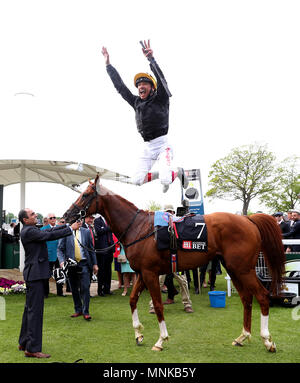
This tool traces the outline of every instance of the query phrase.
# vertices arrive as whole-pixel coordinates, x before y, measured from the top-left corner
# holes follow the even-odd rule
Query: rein
[[[131,244],[124,245],[122,245],[126,248],[131,246],[148,238],[155,234],[155,233],[163,228],[164,227],[158,227],[160,228],[155,228],[154,230],[143,237],[140,238],[130,243]]]
[[[136,213],[125,230],[120,236],[117,242],[113,244],[106,248],[100,249],[93,249],[88,247],[84,245],[77,239],[79,245],[83,248],[87,249],[88,251],[92,251],[96,253],[104,253],[112,249],[117,245],[122,243],[120,242],[125,235],[126,235],[136,219],[139,213],[140,213],[140,209],[139,208],[136,212]],[[90,195],[84,208],[81,208],[73,202],[72,206],[77,209],[79,218],[81,219],[85,217],[88,210],[94,198],[98,195],[97,191],[95,187],[93,187],[94,189],[94,193]],[[160,230],[160,228],[155,228],[154,230],[142,237],[128,244],[126,244],[122,245],[126,248],[127,248],[150,237],[156,233],[156,231]],[[98,201],[96,197],[96,211],[98,211]]]
[[[137,216],[140,212],[140,210],[138,209],[135,215],[125,230],[120,236],[117,242],[110,246],[106,248],[102,249],[96,249],[98,250],[89,249],[95,251],[97,253],[104,253],[109,250],[116,246],[114,245],[120,244],[121,239],[126,235],[134,222]]]
[[[81,243],[78,238],[76,238],[80,246],[90,251],[97,253],[103,253],[111,249],[117,245],[118,244],[120,244],[124,247],[127,248],[136,244],[150,237],[163,228],[164,227],[158,227],[153,230],[153,231],[138,239],[128,244],[126,244],[122,245],[119,239],[117,242],[110,246],[106,248],[100,249],[93,249],[86,246]]]
[[[121,244],[121,239],[126,235],[133,224],[137,216],[140,212],[139,208],[135,215],[125,230],[120,236],[117,242],[113,244],[106,248],[100,249],[93,249],[86,246],[81,243],[77,237],[77,240],[80,246],[88,250],[88,251],[92,251],[96,253],[104,253],[114,248],[117,244]],[[126,248],[132,246],[137,243],[142,241],[152,236],[156,231],[160,229],[161,228],[155,228],[154,230],[142,237],[130,243],[125,245],[126,244],[122,245]]]

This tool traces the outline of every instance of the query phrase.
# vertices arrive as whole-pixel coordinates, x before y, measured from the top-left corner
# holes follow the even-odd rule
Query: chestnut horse
[[[244,316],[242,334],[231,344],[241,346],[246,339],[250,339],[251,331],[252,300],[255,295],[261,309],[261,327],[260,334],[264,344],[268,350],[272,352],[276,351],[276,345],[271,339],[268,327],[269,311],[269,292],[265,289],[256,276],[255,267],[259,253],[263,251],[267,263],[272,277],[272,291],[276,293],[282,281],[285,258],[281,233],[278,225],[273,217],[265,214],[253,214],[249,218],[228,213],[212,213],[204,216],[207,227],[208,245],[208,252],[185,252],[178,249],[178,270],[181,271],[195,268],[206,264],[217,255],[220,256],[223,265],[230,276],[235,287],[239,294],[244,307]],[[158,340],[152,349],[158,351],[163,349],[163,342],[169,338],[164,318],[162,301],[159,282],[159,275],[171,273],[170,254],[168,250],[161,251],[157,249],[154,233],[154,213],[138,209],[135,205],[101,185],[97,174],[94,184],[91,180],[87,188],[64,214],[64,218],[70,223],[89,214],[101,213],[105,218],[112,230],[124,247],[131,267],[139,274],[130,296],[130,304],[136,341],[139,346],[143,339],[142,331],[143,327],[138,317],[137,302],[142,291],[147,287],[152,298],[159,325],[160,335]]]

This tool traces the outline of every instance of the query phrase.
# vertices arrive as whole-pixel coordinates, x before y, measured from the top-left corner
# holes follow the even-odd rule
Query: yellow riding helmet
[[[137,88],[138,83],[141,82],[149,82],[153,84],[155,91],[157,88],[157,83],[155,79],[149,74],[147,73],[141,73],[143,72],[136,74],[134,78],[134,84]]]

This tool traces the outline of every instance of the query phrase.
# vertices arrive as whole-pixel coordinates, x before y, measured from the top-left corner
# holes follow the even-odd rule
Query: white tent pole
[[[21,161],[21,165],[20,184],[20,210],[25,208],[25,191],[26,193],[25,186],[25,166],[23,161]],[[25,256],[25,252],[20,238],[19,242],[20,246],[19,247],[20,260],[19,265],[20,272],[23,272],[24,266]],[[22,223],[20,221],[20,233],[22,228]]]
[[[21,161],[21,165],[20,180],[20,209],[24,209],[25,207],[25,168],[24,161]]]

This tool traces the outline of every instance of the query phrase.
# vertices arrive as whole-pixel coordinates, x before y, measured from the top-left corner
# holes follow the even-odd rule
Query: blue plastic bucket
[[[224,291],[210,291],[209,293],[208,291],[210,302],[211,307],[219,308],[223,308],[225,307],[226,297],[226,292]]]

